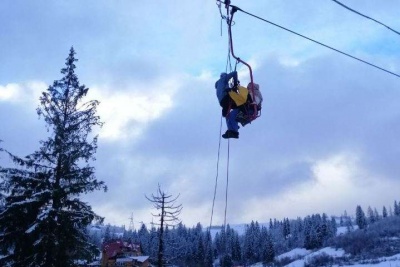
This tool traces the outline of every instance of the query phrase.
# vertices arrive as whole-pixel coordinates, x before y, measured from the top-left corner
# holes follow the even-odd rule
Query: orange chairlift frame
[[[225,0],[225,5],[227,9],[227,13],[229,13],[229,6],[233,7],[232,8],[230,13],[231,15],[229,19],[229,15],[227,19],[228,25],[228,33],[229,37],[230,49],[233,59],[234,58],[239,62],[244,64],[249,69],[250,77],[250,86],[249,90],[251,91],[251,95],[254,96],[254,91],[253,74],[251,66],[246,62],[241,59],[235,55],[233,47],[232,29],[231,29],[233,18],[234,15],[237,10],[241,10],[237,7],[232,5],[230,5],[230,0]],[[253,114],[249,116],[249,120],[252,121],[254,120],[261,115],[258,109],[256,104],[252,103],[254,110]]]

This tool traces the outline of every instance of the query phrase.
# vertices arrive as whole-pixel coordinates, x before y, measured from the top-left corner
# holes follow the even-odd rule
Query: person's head
[[[253,89],[255,90],[259,90],[259,85],[255,83],[251,83],[251,82],[247,85],[247,89],[251,90],[252,89],[251,87],[253,84]]]

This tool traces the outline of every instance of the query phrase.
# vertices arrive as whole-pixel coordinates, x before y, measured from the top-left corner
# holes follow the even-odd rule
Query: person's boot
[[[221,136],[225,139],[232,138],[238,139],[239,137],[239,132],[237,132],[232,130],[228,130]]]

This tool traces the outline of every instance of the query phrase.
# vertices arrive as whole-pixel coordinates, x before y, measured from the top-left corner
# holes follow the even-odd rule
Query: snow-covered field
[[[290,267],[304,267],[304,263],[308,261],[314,257],[323,253],[333,257],[341,257],[345,255],[345,252],[341,249],[335,249],[330,247],[326,247],[314,252],[304,249],[297,248],[276,257],[278,259],[289,258],[298,259],[285,266]],[[341,265],[341,267],[370,267],[368,266],[375,267],[400,267],[400,254],[398,254],[388,257],[384,257],[377,259],[369,260],[365,260],[362,262],[355,263],[352,265]],[[262,263],[256,263],[258,264],[251,265],[251,267],[263,267]],[[338,266],[337,264],[332,266]]]

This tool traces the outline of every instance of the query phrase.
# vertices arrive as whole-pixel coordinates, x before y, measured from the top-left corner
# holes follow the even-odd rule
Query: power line
[[[400,32],[397,31],[383,23],[379,21],[361,13],[351,8],[336,0],[332,0],[332,1],[345,8],[361,16],[371,20],[383,26],[397,34],[400,35]]]
[[[301,37],[315,43],[332,50],[337,52],[341,54],[356,60],[373,67],[390,74],[396,76],[400,79],[400,75],[371,63],[342,51],[320,42],[301,34],[289,29],[272,22],[260,17],[243,10],[238,7],[233,5],[228,5],[232,8],[232,12],[240,11],[248,15],[263,21],[279,28],[284,30]],[[220,0],[217,1],[221,2]]]

